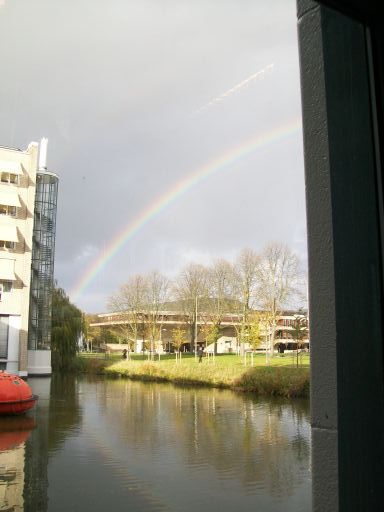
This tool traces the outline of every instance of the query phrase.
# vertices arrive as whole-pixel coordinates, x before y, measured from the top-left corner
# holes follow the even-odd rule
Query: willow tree
[[[52,366],[54,370],[69,370],[73,368],[75,358],[77,354],[79,346],[79,340],[83,330],[83,314],[75,305],[71,303],[63,288],[54,288],[52,302],[52,335],[51,340],[52,362]]]

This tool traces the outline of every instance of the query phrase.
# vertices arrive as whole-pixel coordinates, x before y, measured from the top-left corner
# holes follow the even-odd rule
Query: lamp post
[[[167,330],[162,328],[162,324],[160,324],[159,333],[159,350],[158,357],[160,362],[160,353],[163,349],[163,343],[162,336],[162,332]]]
[[[196,293],[195,300],[195,316],[194,335],[194,344],[195,360],[197,360],[197,304],[198,300],[197,295]]]
[[[249,335],[249,334],[247,331],[245,334],[244,332],[243,343],[244,359],[244,364],[246,367],[247,363],[247,350],[245,346],[246,341],[244,339],[245,337],[248,341]]]

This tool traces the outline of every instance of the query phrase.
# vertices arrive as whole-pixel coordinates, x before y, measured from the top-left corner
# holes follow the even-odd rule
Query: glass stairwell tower
[[[36,189],[34,213],[34,221],[32,251],[32,262],[28,340],[28,375],[49,375],[51,371],[51,334],[52,312],[52,297],[54,282],[54,265],[58,180],[58,176],[47,170],[46,161],[47,139],[42,139],[40,147],[39,166],[36,177]]]

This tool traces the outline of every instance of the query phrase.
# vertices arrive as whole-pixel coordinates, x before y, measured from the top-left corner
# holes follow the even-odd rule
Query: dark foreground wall
[[[330,2],[337,10],[309,0],[298,0],[298,24],[301,70],[308,226],[312,368],[311,388],[313,445],[313,502],[315,511],[380,511],[384,509],[384,404],[383,381],[383,278],[382,252],[383,230],[380,140],[381,136],[381,79],[383,66],[376,36],[375,21],[369,10],[375,8],[371,2]]]

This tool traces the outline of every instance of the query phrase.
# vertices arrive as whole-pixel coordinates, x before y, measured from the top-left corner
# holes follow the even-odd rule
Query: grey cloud
[[[120,230],[188,173],[255,134],[275,127],[301,114],[294,0],[266,1],[243,1],[240,9],[237,0],[112,0],[79,0],[73,3],[54,0],[16,0],[3,3],[0,16],[0,60],[4,79],[0,84],[0,144],[23,147],[42,136],[49,137],[48,166],[60,174],[56,261],[56,275],[61,285],[69,290]],[[79,305],[92,311],[105,309],[106,297],[132,273],[157,268],[167,272],[177,269],[191,255],[231,255],[244,245],[259,248],[270,239],[281,239],[303,253],[302,232],[305,228],[303,170],[300,134],[257,153],[192,189],[141,230],[115,257],[79,299]],[[195,117],[196,110],[271,62],[275,65],[272,73]]]

